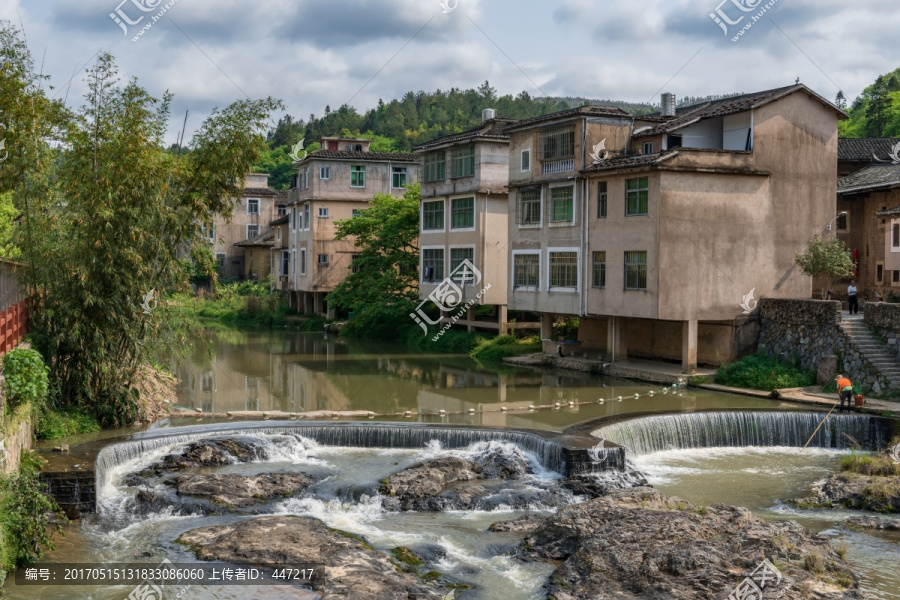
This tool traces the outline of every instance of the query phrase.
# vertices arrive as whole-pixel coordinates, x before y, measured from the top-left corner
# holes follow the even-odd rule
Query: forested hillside
[[[840,137],[856,138],[863,137],[900,137],[900,67],[889,73],[881,76],[849,105],[842,92],[837,93],[836,103],[851,115],[851,119],[840,123]]]

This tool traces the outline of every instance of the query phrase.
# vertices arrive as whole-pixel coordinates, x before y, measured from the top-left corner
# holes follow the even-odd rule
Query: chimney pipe
[[[674,117],[676,114],[676,98],[674,93],[667,93],[662,93],[661,100],[661,115],[665,117]]]

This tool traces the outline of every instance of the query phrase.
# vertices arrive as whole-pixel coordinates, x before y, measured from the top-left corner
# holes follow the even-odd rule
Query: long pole
[[[840,405],[837,403],[835,403],[831,410],[825,416],[820,423],[801,450],[801,453],[811,442],[813,438],[824,423],[828,416]]]

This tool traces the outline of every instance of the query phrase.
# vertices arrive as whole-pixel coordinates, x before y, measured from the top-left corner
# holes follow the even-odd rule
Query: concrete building
[[[813,283],[794,266],[794,254],[805,249],[814,234],[821,233],[836,215],[838,122],[846,113],[801,84],[676,109],[674,95],[663,95],[663,113],[633,119],[614,108],[586,107],[525,121],[510,128],[512,153],[527,149],[536,154],[534,177],[523,181],[515,168],[510,171],[510,228],[512,272],[509,307],[544,312],[542,335],[547,353],[565,348],[550,340],[554,314],[580,316],[577,351],[610,362],[633,357],[679,361],[688,373],[700,363],[714,364],[735,359],[752,341],[752,332],[742,327],[760,297],[809,298]]]
[[[233,199],[233,210],[229,216],[217,215],[213,230],[204,232],[204,237],[210,244],[218,262],[220,280],[240,280],[252,278],[251,274],[256,273],[258,278],[265,278],[268,274],[267,265],[256,265],[251,268],[246,263],[247,246],[238,244],[256,238],[265,232],[271,221],[275,219],[280,207],[284,206],[286,198],[268,186],[268,174],[249,173],[245,175],[244,189],[241,197]]]
[[[335,240],[335,221],[350,218],[358,211],[365,210],[375,195],[381,193],[401,196],[408,185],[418,181],[417,158],[414,154],[369,152],[370,139],[328,137],[320,139],[321,148],[307,155],[297,162],[297,174],[288,195],[289,215],[288,233],[289,269],[286,282],[291,298],[291,305],[306,314],[316,313],[334,318],[334,310],[327,306],[326,295],[349,274],[356,247],[353,240]]]
[[[426,300],[438,287],[467,258],[482,275],[482,282],[476,286],[474,280],[457,282],[462,290],[461,304],[471,300],[488,284],[492,285],[468,311],[466,318],[456,322],[472,331],[477,327],[496,330],[503,334],[507,333],[507,224],[508,192],[507,185],[510,169],[509,135],[504,132],[504,127],[513,124],[514,120],[496,118],[493,110],[485,109],[481,126],[465,132],[440,138],[413,148],[423,161],[420,222],[420,298]],[[493,306],[493,319],[476,321],[476,308],[480,305]]]

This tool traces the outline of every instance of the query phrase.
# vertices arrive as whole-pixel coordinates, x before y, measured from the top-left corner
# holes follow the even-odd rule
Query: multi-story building
[[[289,194],[288,263],[287,287],[290,292],[292,306],[306,313],[326,314],[333,319],[335,311],[327,306],[326,297],[350,272],[356,247],[353,239],[335,240],[335,221],[350,218],[356,213],[367,208],[375,194],[381,193],[401,196],[408,185],[418,181],[417,157],[413,154],[369,152],[370,139],[328,137],[320,139],[321,148],[307,155],[296,163],[297,171]]]
[[[502,335],[507,331],[507,240],[508,179],[510,169],[509,136],[503,129],[516,121],[496,118],[493,110],[485,109],[481,126],[465,132],[440,138],[413,148],[421,156],[424,164],[422,184],[420,222],[420,298],[426,300],[447,276],[468,259],[481,274],[484,283],[476,286],[474,280],[460,281],[464,303],[473,298],[488,284],[492,285],[456,324],[468,326],[471,332],[476,326],[499,330]],[[493,306],[494,318],[488,321],[475,319],[476,304]]]
[[[542,331],[546,352],[556,352],[557,344],[550,341],[553,314],[580,316],[579,352],[601,354],[607,362],[634,356],[680,361],[685,371],[735,358],[742,352],[743,324],[759,297],[810,297],[813,283],[794,266],[795,255],[830,224],[836,215],[838,120],[847,115],[813,91],[800,84],[676,109],[674,95],[663,95],[663,113],[634,119],[613,108],[585,107],[528,120],[509,128],[512,154],[525,151],[535,154],[534,174],[523,178],[516,167],[510,169],[510,308],[545,312]]]
[[[244,189],[241,197],[233,199],[233,210],[229,216],[217,215],[213,230],[204,232],[204,236],[210,244],[218,262],[220,279],[234,279],[241,280],[249,278],[255,273],[259,279],[268,276],[268,264],[255,265],[251,268],[246,263],[247,247],[237,244],[252,240],[264,234],[270,223],[276,216],[279,210],[284,211],[285,198],[268,186],[268,174],[249,173],[245,175]]]

